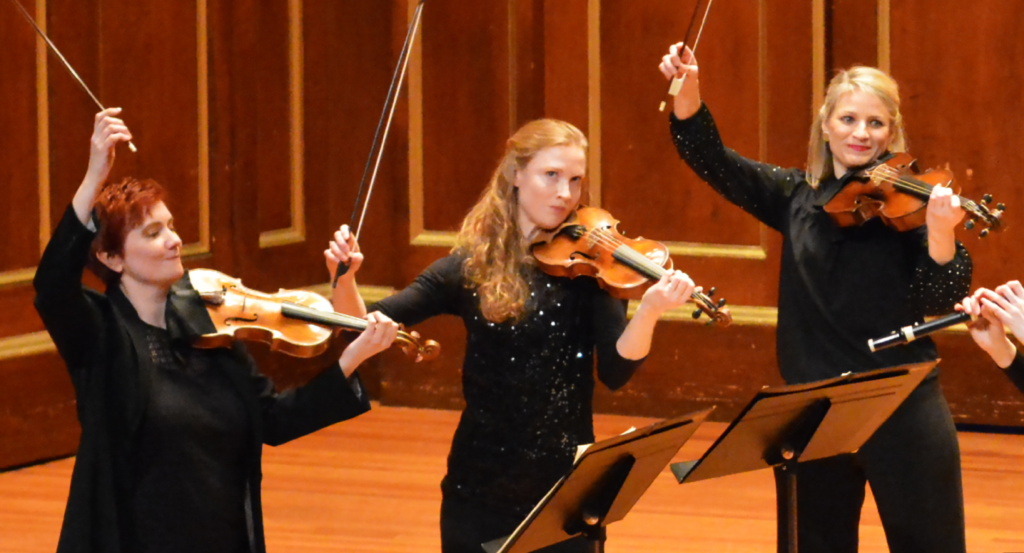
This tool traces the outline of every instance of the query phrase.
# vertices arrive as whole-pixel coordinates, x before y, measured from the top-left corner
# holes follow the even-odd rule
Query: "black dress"
[[[516,322],[491,323],[481,315],[477,293],[467,285],[461,269],[463,258],[455,253],[432,264],[406,289],[369,307],[409,326],[436,315],[447,314],[461,317],[467,330],[467,348],[462,373],[463,392],[466,403],[448,456],[448,470],[441,487],[447,505],[461,504],[466,510],[500,515],[512,525],[482,539],[490,540],[509,534],[515,526],[571,466],[578,445],[593,442],[592,399],[594,388],[594,356],[596,351],[598,378],[613,390],[624,385],[643,361],[626,360],[617,353],[616,344],[626,325],[625,303],[610,297],[592,278],[571,279],[551,277],[532,267],[527,270],[532,292],[524,318]],[[446,551],[455,551],[446,521],[453,509],[442,510],[442,538]],[[462,528],[459,533],[479,530],[479,525],[469,523],[470,529]],[[478,552],[480,541],[467,540]]]
[[[937,359],[934,343],[928,338],[872,354],[866,341],[923,319],[925,315],[947,314],[970,291],[971,259],[959,242],[954,260],[940,267],[929,257],[926,228],[900,233],[876,219],[854,228],[838,228],[822,208],[853,174],[825,180],[815,189],[808,185],[804,172],[751,161],[724,147],[708,108],[703,105],[694,116],[683,121],[671,117],[670,129],[681,158],[721,195],[782,234],[784,239],[779,284],[777,352],[780,371],[787,383],[804,383],[856,372]],[[802,465],[799,491],[801,551],[856,551],[858,524],[866,479],[870,482],[892,552],[918,551],[965,551],[959,452],[955,428],[934,371],[857,454]]]
[[[186,276],[174,285],[167,301],[165,334],[156,332],[156,341],[166,340],[168,345],[153,344],[154,328],[144,323],[118,286],[101,295],[82,286],[81,279],[95,233],[83,226],[70,206],[58,225],[42,257],[34,281],[36,307],[68,369],[76,393],[77,411],[82,430],[57,553],[132,553],[163,546],[192,552],[239,549],[254,553],[265,553],[261,500],[261,457],[263,444],[278,445],[369,410],[369,401],[358,378],[346,379],[336,362],[302,388],[276,395],[272,383],[259,374],[251,357],[239,343],[230,349],[194,350],[187,345],[194,336],[212,331],[212,322]],[[143,501],[159,498],[177,482],[197,485],[171,498],[174,519],[198,530],[198,535],[174,535],[175,539],[225,532],[216,543],[202,542],[190,543],[157,541],[160,535],[139,535],[140,528],[167,531],[169,522],[153,519],[137,509]],[[208,492],[216,504],[230,506],[220,522],[196,519],[205,514],[200,505],[186,512],[190,501],[205,498]],[[204,466],[193,480],[175,460],[191,462],[191,467]],[[154,440],[154,431],[177,433],[171,440]],[[148,505],[158,517],[168,514],[167,505]],[[175,349],[181,354],[180,363],[167,362]],[[231,440],[220,440],[215,433],[231,433]],[[224,449],[210,452],[211,443]],[[212,458],[216,466],[201,465]],[[174,418],[187,413],[189,420]]]

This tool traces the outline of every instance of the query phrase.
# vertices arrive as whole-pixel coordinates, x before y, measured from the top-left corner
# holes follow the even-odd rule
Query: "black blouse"
[[[159,482],[151,489],[145,477],[155,470],[181,477],[186,466],[168,466],[169,459],[155,459],[167,441],[144,433],[177,425],[176,432],[195,421],[156,420],[151,409],[165,409],[169,390],[161,388],[169,375],[160,368],[162,353],[153,358],[145,324],[118,286],[111,286],[104,295],[82,286],[82,277],[95,233],[79,221],[72,207],[68,205],[40,261],[33,283],[36,291],[35,306],[64,361],[76,393],[76,407],[82,430],[57,549],[58,553],[124,553],[140,551],[139,542],[156,543],[160,535],[139,536],[136,525],[151,529],[162,522],[145,519],[152,512],[166,513],[173,505],[149,505],[149,512],[137,512],[137,501],[157,497],[172,484]],[[230,348],[217,348],[193,353],[211,362],[215,389],[201,391],[216,397],[199,399],[204,408],[227,409],[233,412],[187,413],[210,422],[210,418],[226,414],[234,421],[219,429],[192,427],[201,434],[185,438],[192,453],[207,454],[197,450],[216,441],[207,431],[232,433],[233,439],[216,443],[219,467],[208,467],[188,483],[195,490],[174,497],[178,507],[194,499],[237,505],[222,513],[231,519],[207,531],[227,531],[223,541],[207,544],[208,550],[231,551],[237,544],[254,553],[266,553],[261,506],[262,444],[278,445],[367,411],[370,403],[356,373],[350,382],[335,362],[303,387],[277,394],[270,380],[260,374],[241,342]],[[214,330],[205,306],[186,276],[173,285],[166,304],[166,331],[172,343],[188,344],[197,336]],[[238,468],[238,439],[242,441],[241,472],[225,478],[219,491],[206,488],[210,476],[218,479]],[[176,551],[201,551],[201,546],[184,546],[176,541],[165,545]],[[235,405],[221,404],[227,396],[241,404],[245,420],[239,419]],[[174,540],[203,539],[200,535],[179,531]],[[178,521],[202,509],[190,505],[190,511],[173,513]],[[242,516],[244,534],[240,535],[238,516]],[[167,530],[175,521],[164,521],[163,530]],[[187,454],[179,449],[177,460]],[[157,463],[146,467],[137,463]]]
[[[247,447],[250,428],[246,406],[225,373],[216,366],[212,352],[179,345],[173,347],[167,330],[147,325],[146,334],[153,371],[151,389],[130,463],[133,472],[131,508],[138,551],[145,553],[172,553],[184,551],[191,553],[246,553],[250,548],[245,510]]]
[[[626,360],[617,353],[616,344],[626,325],[626,303],[610,297],[592,278],[560,279],[530,268],[531,297],[527,305],[528,314],[516,322],[491,323],[482,316],[476,292],[467,286],[461,270],[463,258],[454,254],[433,263],[408,288],[369,307],[410,326],[438,314],[460,316],[467,330],[467,345],[462,377],[466,406],[454,436],[442,490],[496,512],[524,516],[571,466],[577,445],[593,442],[592,401],[594,386],[594,355],[596,349],[598,378],[612,389],[623,386],[643,361]]]
[[[671,115],[670,129],[681,158],[720,194],[784,236],[779,284],[777,354],[782,377],[789,383],[803,383],[863,371],[937,358],[934,342],[926,337],[905,346],[871,353],[866,341],[922,320],[924,316],[951,313],[956,302],[969,294],[972,266],[967,250],[958,241],[955,259],[941,267],[929,257],[925,227],[901,233],[886,226],[877,218],[857,227],[839,228],[822,208],[853,175],[822,181],[816,190],[809,185],[802,170],[786,169],[745,158],[724,146],[708,108],[704,104],[694,116],[682,121]]]

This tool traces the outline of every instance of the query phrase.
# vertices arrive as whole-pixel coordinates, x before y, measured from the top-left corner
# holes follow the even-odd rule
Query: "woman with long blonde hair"
[[[860,178],[863,170],[906,148],[897,84],[891,77],[876,68],[856,67],[835,75],[810,130],[807,170],[783,168],[747,159],[724,146],[708,107],[701,102],[697,61],[690,50],[676,43],[662,59],[660,69],[667,78],[687,76],[671,117],[671,132],[681,158],[719,194],[783,235],[778,307],[777,352],[780,371],[788,384],[805,383],[857,372],[937,359],[935,344],[927,338],[876,353],[868,350],[868,339],[923,320],[926,315],[947,314],[970,289],[971,258],[954,237],[954,229],[965,215],[951,189],[936,185],[927,204],[926,226],[901,233],[875,218],[855,227],[839,227],[822,208],[852,179]],[[860,511],[870,482],[891,552],[965,552],[963,499],[958,441],[951,413],[939,386],[937,370],[930,374],[857,453],[801,464],[798,494],[800,551],[857,552]]]
[[[586,176],[587,141],[581,131],[566,122],[546,119],[528,123],[512,136],[486,190],[465,219],[452,253],[429,266],[408,288],[372,306],[398,322],[412,325],[441,313],[459,316],[467,328],[467,348],[462,374],[466,406],[454,436],[442,489],[441,526],[442,550],[446,553],[479,553],[481,543],[509,535],[550,488],[571,466],[577,445],[593,442],[592,404],[595,352],[598,378],[613,390],[629,381],[649,351],[655,322],[664,311],[682,305],[695,289],[687,275],[674,271],[647,290],[633,318],[627,322],[625,303],[609,296],[594,280],[553,277],[541,272],[532,261],[528,246],[537,232],[557,227],[577,209]],[[333,275],[339,262],[351,267],[338,281],[333,296],[336,311],[360,315],[366,312],[353,277],[364,259],[346,226],[339,229],[324,256]],[[584,551],[584,542],[576,540],[557,545],[552,551]]]

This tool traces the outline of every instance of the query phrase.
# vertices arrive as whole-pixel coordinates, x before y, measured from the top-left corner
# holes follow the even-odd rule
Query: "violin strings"
[[[871,174],[874,179],[878,172],[877,179],[883,182],[900,185],[914,192],[930,195],[931,189],[927,183],[919,183],[915,181],[904,179],[886,174],[889,171],[881,171],[877,167]],[[961,202],[961,206],[975,215],[984,217],[979,207],[974,201],[959,195],[957,195]],[[890,170],[894,169],[883,166]]]
[[[644,255],[613,236],[608,229],[599,228],[589,231],[588,234],[596,237],[595,246],[600,246],[604,248],[608,251],[614,251],[620,246],[627,246],[622,252],[626,256],[639,265],[645,266],[655,274],[663,276],[669,272],[666,269]],[[710,297],[700,292],[694,291],[690,296],[703,310],[708,311],[717,312],[717,308],[713,303]]]

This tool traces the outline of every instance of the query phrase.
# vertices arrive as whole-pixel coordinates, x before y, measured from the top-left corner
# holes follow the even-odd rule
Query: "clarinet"
[[[888,336],[874,339],[868,339],[868,347],[872,352],[898,345],[907,344],[919,338],[960,323],[970,322],[972,318],[970,314],[962,312],[958,312],[931,321],[904,327]]]

